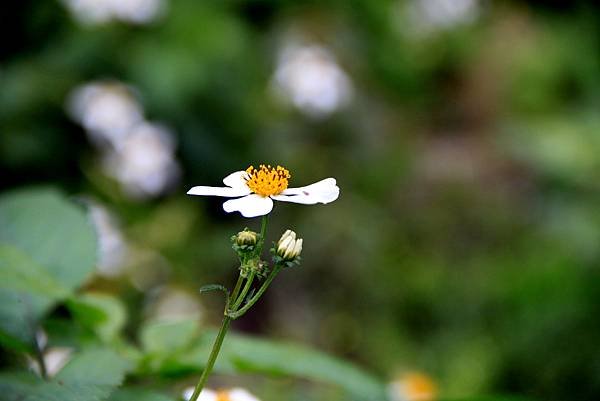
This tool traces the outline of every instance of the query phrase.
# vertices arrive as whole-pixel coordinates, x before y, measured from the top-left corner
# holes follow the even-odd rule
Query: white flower
[[[297,258],[300,254],[302,250],[303,239],[297,239],[295,232],[288,229],[281,237],[277,244],[277,254],[285,260],[293,260]]]
[[[127,137],[132,128],[143,120],[143,111],[135,96],[133,89],[119,82],[91,82],[78,87],[71,94],[68,101],[68,110],[72,117],[86,128],[88,134],[94,143],[101,147],[109,145],[113,147],[119,147]]]
[[[273,200],[305,204],[329,203],[337,199],[339,195],[339,189],[334,178],[328,178],[304,187],[294,188],[288,188],[288,180],[290,176],[289,171],[280,166],[274,167],[262,165],[257,169],[251,166],[247,170],[234,172],[223,179],[224,187],[195,186],[186,193],[192,195],[217,196],[235,198],[224,202],[223,209],[229,213],[238,211],[245,217],[255,217],[268,214],[273,209]]]
[[[353,92],[351,81],[347,75],[337,63],[333,55],[327,48],[316,45],[310,45],[304,46],[296,44],[289,44],[282,50],[272,83],[277,94],[290,101],[296,107],[310,116],[316,118],[328,115],[334,112],[349,103]]]
[[[165,192],[177,181],[180,172],[178,164],[174,157],[175,145],[175,139],[171,131],[161,125],[147,122],[142,122],[131,129],[119,147],[115,148],[112,152],[106,153],[103,160],[103,166],[106,172],[118,180],[130,196],[137,198],[146,198],[160,195]]]
[[[74,18],[84,25],[96,25],[106,23],[112,20],[120,20],[135,24],[147,24],[158,18],[162,13],[166,5],[164,0],[61,0],[72,14]]]
[[[261,401],[246,390],[242,388],[233,388],[229,390],[219,391],[215,391],[208,389],[203,389],[198,398],[197,401]],[[183,393],[183,399],[187,401],[190,399],[194,391],[194,387],[191,387],[186,389]]]

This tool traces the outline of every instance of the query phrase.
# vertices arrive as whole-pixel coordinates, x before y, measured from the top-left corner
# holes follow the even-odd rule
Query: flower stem
[[[37,338],[33,341],[35,341],[35,347],[34,351],[35,357],[38,363],[41,377],[46,380],[48,379],[48,374],[46,364],[43,353],[43,351]]]
[[[262,285],[258,291],[243,307],[238,310],[232,309],[232,312],[228,313],[228,316],[233,319],[236,319],[240,317],[244,314],[254,305],[267,289],[277,274],[278,274],[282,267],[281,265],[275,265],[272,271],[266,280]]]
[[[236,309],[240,306],[247,294],[252,284],[255,272],[251,272],[241,293],[240,292],[244,278],[240,273],[238,279],[231,296],[228,300],[224,313],[224,317],[207,362],[200,378],[196,386],[192,395],[188,401],[196,401],[201,393],[212,370],[221,348],[224,339],[232,319],[229,312],[235,313]],[[256,252],[260,256],[265,239],[268,220],[268,214],[262,217],[260,238]],[[266,286],[271,282],[274,277],[277,266],[256,295],[249,302],[255,303],[258,298],[266,290]],[[250,308],[246,305],[241,309],[244,309],[244,313]],[[234,303],[230,311],[229,306],[230,301]]]
[[[208,360],[201,376],[199,380],[189,401],[196,401],[202,390],[212,370],[220,350],[222,344],[230,324],[231,320],[230,316],[225,316],[222,322],[222,324],[214,343]]]
[[[255,273],[253,270],[249,275],[247,279],[246,283],[242,291],[237,299],[233,298],[232,297],[232,301],[235,303],[231,306],[230,310],[233,311],[237,310],[242,303],[244,299],[248,293],[250,289],[254,279]]]
[[[242,283],[244,279],[244,278],[241,273],[240,274],[238,277],[238,279],[233,291],[229,299],[229,302],[235,302],[236,299],[241,288]]]
[[[257,255],[261,255],[263,245],[265,240],[267,224],[268,224],[268,213],[267,215],[263,215],[261,223],[261,228],[259,244],[257,251]]]

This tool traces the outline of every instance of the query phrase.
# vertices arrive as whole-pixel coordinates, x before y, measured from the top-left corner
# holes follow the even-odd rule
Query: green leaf
[[[499,395],[486,395],[484,396],[475,396],[459,398],[453,398],[449,399],[445,398],[439,401],[533,401],[533,399],[519,396]]]
[[[37,295],[8,289],[0,288],[0,343],[8,347],[21,351],[26,351],[31,350],[34,346],[34,340],[38,326],[37,322],[40,315],[40,311],[46,310],[50,303],[48,299]]]
[[[140,338],[142,346],[145,352],[163,354],[168,354],[172,352],[183,348],[189,345],[196,336],[198,332],[198,323],[193,320],[180,320],[176,321],[151,321],[145,324],[141,329]]]
[[[160,393],[145,390],[137,389],[120,389],[113,392],[107,401],[175,401],[175,399]]]
[[[111,386],[80,383],[66,383],[58,381],[45,381],[31,374],[21,373],[0,373],[0,393],[3,401],[103,401],[109,396],[112,390]]]
[[[59,283],[43,268],[21,251],[15,247],[5,244],[0,243],[0,287],[12,289],[19,291],[24,291],[44,296],[50,299],[63,299],[69,295],[70,291]]]
[[[386,399],[385,384],[373,376],[352,364],[301,345],[263,340],[242,335],[229,333],[224,342],[222,350],[216,365],[215,370],[222,373],[234,373],[243,372],[293,376],[318,382],[338,385],[352,395],[362,400],[373,400],[380,401]],[[180,363],[192,366],[205,362],[217,332],[212,331],[203,333],[199,342],[195,348],[186,352],[179,357]]]
[[[69,308],[75,317],[83,326],[88,328],[95,332],[98,337],[105,341],[116,339],[125,325],[127,316],[125,307],[119,299],[107,294],[93,292],[89,292],[71,299],[68,303]]]
[[[59,193],[51,189],[29,189],[7,193],[0,198],[0,282],[0,331],[0,340],[5,345],[22,348],[31,347],[40,317],[58,302],[66,298],[70,292],[80,286],[93,270],[96,254],[96,240],[94,231],[83,210],[75,206]]]
[[[198,335],[198,323],[193,320],[179,320],[177,321],[151,321],[147,323],[141,328],[140,340],[144,354],[145,352],[144,366],[151,371],[163,371],[170,370],[175,371],[179,370],[178,364],[174,362],[173,357],[179,353],[187,350]]]
[[[95,348],[84,350],[74,356],[56,376],[56,380],[64,383],[73,384],[87,384],[113,386],[118,386],[123,382],[125,375],[132,367],[130,362],[113,351],[108,349]]]
[[[96,238],[93,226],[82,209],[77,207],[60,193],[52,189],[28,189],[9,193],[0,198],[0,242],[12,245],[21,250],[42,266],[59,282],[68,289],[78,288],[94,270],[96,258]]]
[[[43,268],[21,251],[12,246],[0,243],[0,333],[0,342],[10,347],[24,350],[32,346],[38,320],[42,314],[46,312],[53,303],[68,296],[70,292],[59,283]]]
[[[217,290],[223,291],[224,293],[228,295],[229,294],[229,290],[225,287],[219,284],[209,284],[201,287],[199,290],[200,293],[212,291]]]

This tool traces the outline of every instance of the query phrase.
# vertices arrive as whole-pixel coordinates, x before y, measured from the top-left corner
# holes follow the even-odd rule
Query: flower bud
[[[235,237],[235,241],[238,246],[249,245],[251,246],[256,245],[258,237],[258,233],[245,229],[237,234]]]
[[[278,256],[287,261],[290,261],[295,259],[299,256],[302,249],[302,239],[296,239],[296,233],[290,230],[286,230],[278,242],[276,252]]]

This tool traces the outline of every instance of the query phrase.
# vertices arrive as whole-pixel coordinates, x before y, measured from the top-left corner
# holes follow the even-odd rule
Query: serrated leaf
[[[199,290],[199,292],[202,293],[217,290],[222,291],[226,294],[229,294],[229,290],[225,287],[219,284],[209,284],[202,286]]]
[[[56,376],[55,379],[61,382],[71,384],[87,384],[113,386],[118,386],[123,382],[125,375],[133,367],[130,362],[113,351],[108,349],[95,348],[84,350],[74,356]]]

